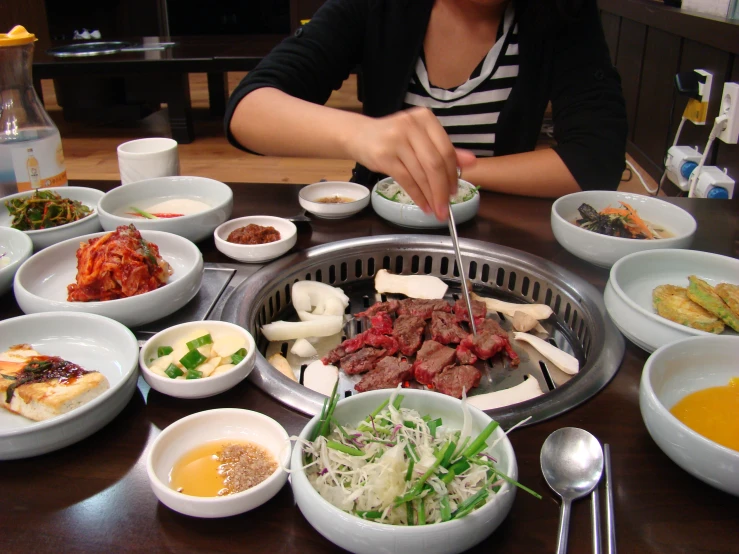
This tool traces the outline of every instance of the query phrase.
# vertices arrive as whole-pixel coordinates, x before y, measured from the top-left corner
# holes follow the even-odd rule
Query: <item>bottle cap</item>
[[[0,33],[0,47],[24,45],[35,42],[37,40],[34,34],[29,33],[22,25],[17,25],[6,34]]]

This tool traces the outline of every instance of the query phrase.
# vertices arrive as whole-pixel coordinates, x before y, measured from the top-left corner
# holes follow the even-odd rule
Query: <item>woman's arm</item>
[[[553,149],[548,148],[535,151],[490,158],[481,159],[471,168],[463,171],[462,178],[483,189],[516,195],[543,197],[557,197],[582,190],[560,157]]]
[[[456,167],[468,168],[475,164],[474,155],[456,151],[436,118],[429,110],[417,108],[400,112],[381,118],[373,118],[304,101],[272,88],[260,88],[245,96],[237,106],[230,124],[230,130],[234,138],[245,147],[268,155],[350,159],[358,162],[373,171],[390,175],[406,190],[420,208],[427,212],[433,211],[441,220],[447,217],[449,192],[456,189]]]

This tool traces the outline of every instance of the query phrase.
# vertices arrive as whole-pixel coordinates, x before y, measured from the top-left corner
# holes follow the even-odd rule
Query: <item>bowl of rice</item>
[[[413,201],[400,185],[391,178],[387,178],[378,182],[373,189],[371,195],[371,204],[376,213],[381,217],[399,226],[422,229],[427,228],[443,228],[447,226],[447,222],[438,220],[433,214],[425,214]],[[463,223],[475,217],[479,210],[480,196],[478,188],[466,181],[459,179],[457,194],[450,198],[452,210],[456,224]]]
[[[465,551],[487,538],[507,516],[515,499],[518,469],[515,455],[509,439],[487,414],[454,398],[429,391],[409,389],[386,389],[367,392],[327,404],[328,417],[315,416],[304,428],[291,456],[291,484],[297,505],[310,524],[328,540],[351,552],[372,554],[418,552],[426,554],[450,554]]]

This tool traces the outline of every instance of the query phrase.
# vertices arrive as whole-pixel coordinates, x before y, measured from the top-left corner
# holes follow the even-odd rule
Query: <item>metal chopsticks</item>
[[[604,446],[605,485],[606,489],[605,493],[606,497],[606,520],[607,554],[617,554],[616,544],[613,489],[611,465],[610,446],[607,442]]]
[[[467,285],[461,253],[459,246],[454,217],[452,211],[451,201],[449,204],[448,225],[455,253],[458,268],[462,285],[462,290],[469,316],[471,329],[474,336],[477,336],[477,332],[473,314],[471,301],[469,292]]]

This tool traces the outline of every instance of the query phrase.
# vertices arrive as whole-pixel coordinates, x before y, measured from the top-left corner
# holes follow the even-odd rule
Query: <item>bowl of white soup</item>
[[[168,232],[182,236],[194,242],[198,242],[211,235],[216,228],[230,217],[233,207],[233,193],[229,186],[221,182],[203,177],[185,176],[155,178],[140,181],[116,188],[107,193],[99,202],[98,207],[99,218],[104,230],[113,232],[118,226],[133,224],[140,230],[154,230]]]

